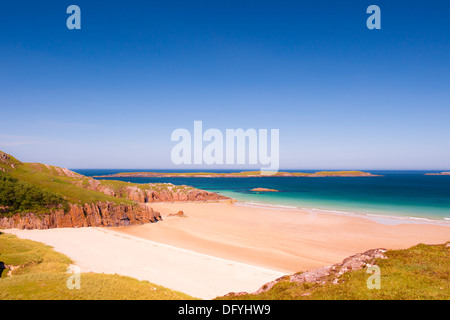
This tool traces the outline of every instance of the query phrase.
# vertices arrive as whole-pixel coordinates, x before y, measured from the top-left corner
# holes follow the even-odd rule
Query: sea
[[[364,216],[382,223],[395,224],[402,222],[415,223],[429,223],[450,225],[450,175],[425,175],[425,173],[436,173],[441,171],[395,171],[363,170],[380,176],[373,177],[271,177],[211,178],[187,177],[153,178],[132,177],[126,178],[100,178],[125,181],[135,183],[170,183],[178,185],[187,185],[197,188],[221,194],[238,200],[238,205],[291,210],[306,210],[312,213],[327,213],[331,214]],[[123,172],[205,172],[205,170],[163,170],[141,169],[71,169],[86,176],[105,175]],[[253,192],[252,189],[258,187],[275,189],[280,192]],[[320,170],[294,170],[302,172],[314,172]],[[213,172],[234,172],[227,170],[216,170]]]

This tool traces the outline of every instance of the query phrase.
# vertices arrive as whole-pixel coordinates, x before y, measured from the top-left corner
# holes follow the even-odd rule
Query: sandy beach
[[[164,220],[157,223],[116,229],[122,233],[206,254],[275,270],[285,273],[293,273],[338,262],[353,254],[375,248],[402,249],[419,243],[434,244],[443,243],[450,240],[450,227],[429,224],[411,223],[402,223],[395,225],[381,224],[366,218],[277,208],[243,206],[238,203],[154,203],[149,205],[162,214]],[[187,217],[166,216],[182,210]]]
[[[450,240],[450,227],[430,224],[412,223],[402,223],[391,225],[379,223],[366,218],[277,208],[244,206],[239,203],[154,203],[148,205],[161,213],[164,220],[156,223],[121,228],[67,228],[44,230],[5,230],[20,237],[46,243],[73,259],[83,272],[115,273],[145,280],[204,299],[209,299],[234,291],[254,292],[264,284],[281,276],[339,262],[353,254],[375,248],[401,249],[420,243],[437,244]],[[167,216],[181,210],[187,217]]]
[[[8,233],[16,234],[18,237],[41,242],[54,247],[56,251],[63,253],[70,257],[83,273],[89,272],[124,275],[147,281],[203,299],[211,299],[232,291],[255,291],[263,284],[283,275],[282,273],[237,262],[214,257],[115,232],[113,228],[59,228],[46,230],[7,230]]]

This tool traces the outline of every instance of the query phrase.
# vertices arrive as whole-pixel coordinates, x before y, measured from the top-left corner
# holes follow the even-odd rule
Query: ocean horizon
[[[373,218],[394,217],[413,222],[450,223],[450,176],[430,176],[425,173],[435,173],[450,170],[363,170],[381,176],[371,177],[241,177],[236,178],[208,177],[126,177],[100,178],[137,183],[171,183],[177,185],[187,185],[228,196],[238,201],[242,205],[284,208],[291,210],[299,209],[337,214],[362,215]],[[71,169],[74,171],[87,176],[107,175],[122,172],[215,172],[221,173],[232,172],[239,172],[245,170],[211,170],[137,169]],[[250,190],[260,187],[279,190],[279,192],[255,192]],[[279,170],[290,172],[297,171],[309,173],[322,170]]]

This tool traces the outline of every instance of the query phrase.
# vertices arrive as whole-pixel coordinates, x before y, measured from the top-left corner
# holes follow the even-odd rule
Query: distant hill
[[[150,172],[124,172],[115,174],[96,176],[97,178],[104,177],[112,178],[113,177],[200,177],[204,178],[231,177],[370,177],[379,176],[370,173],[359,171],[320,171],[312,173],[294,172],[278,172],[270,174],[263,174],[259,171],[243,171],[241,172],[224,173],[204,172],[188,172],[184,173],[180,172],[172,173]]]

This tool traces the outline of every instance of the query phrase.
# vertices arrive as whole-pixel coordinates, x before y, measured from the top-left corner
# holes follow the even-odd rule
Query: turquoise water
[[[383,215],[430,219],[450,222],[450,176],[426,176],[424,171],[369,171],[381,175],[380,177],[320,177],[316,178],[294,177],[219,178],[191,178],[187,177],[171,178],[114,178],[119,180],[137,183],[164,182],[189,185],[198,188],[219,193],[250,204],[264,204],[313,209],[330,210],[335,212]],[[137,170],[97,170],[74,170],[82,174],[90,176]],[[260,187],[276,189],[281,192],[257,193],[250,190],[256,187]],[[147,169],[142,171],[156,171]]]

